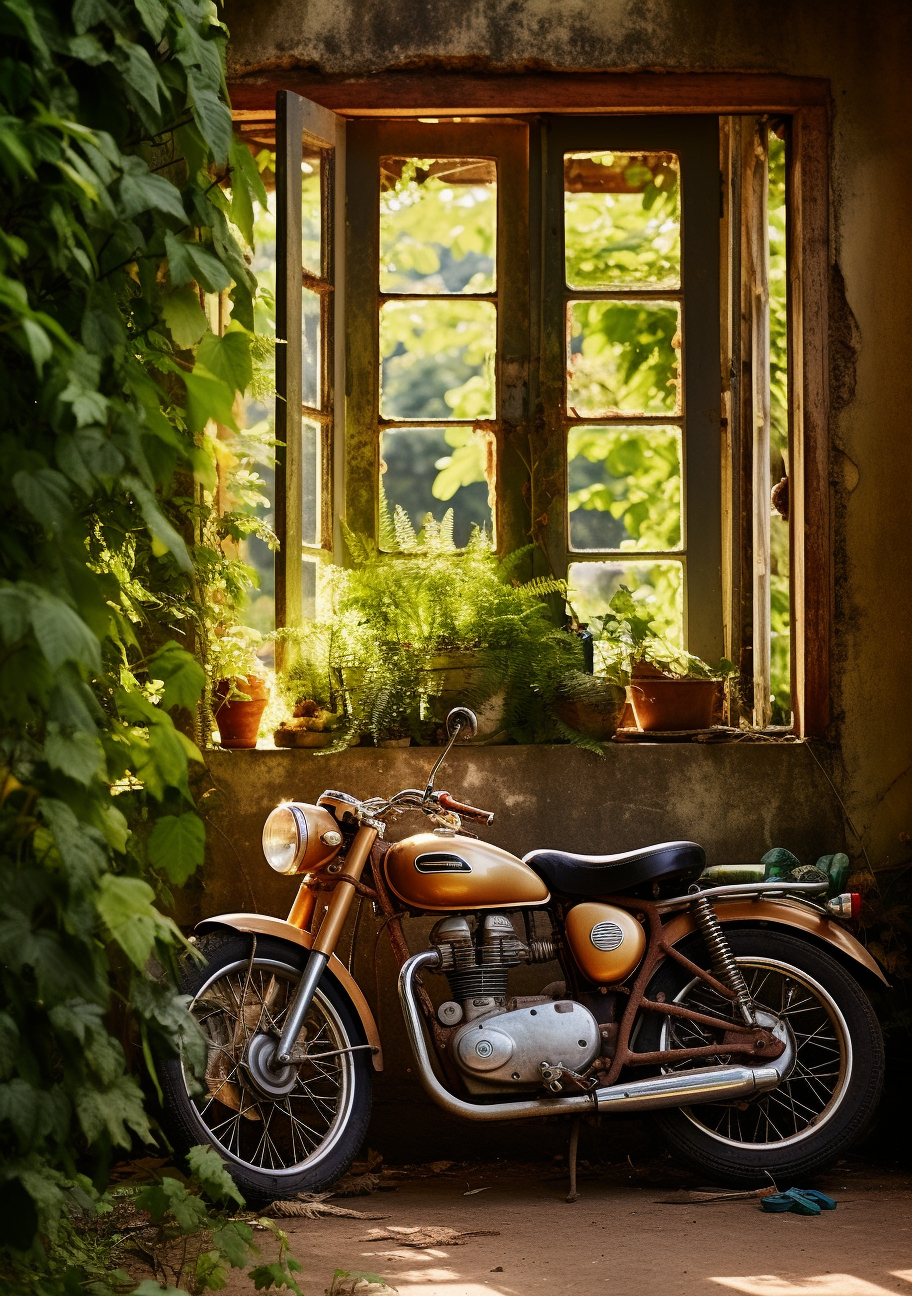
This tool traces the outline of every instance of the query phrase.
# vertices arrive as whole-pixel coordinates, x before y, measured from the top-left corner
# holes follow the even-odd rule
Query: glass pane
[[[575,549],[663,550],[681,547],[681,431],[675,427],[613,427],[571,427],[568,434],[568,502],[571,546]]]
[[[320,480],[320,464],[321,432],[319,425],[308,420],[302,420],[301,460],[302,543],[309,545],[320,544],[320,503],[321,499]]]
[[[662,635],[674,646],[683,647],[683,567],[678,561],[642,562],[597,562],[571,563],[568,570],[569,600],[580,621],[597,628],[596,618],[602,618],[609,610],[609,602],[621,585],[626,586],[637,601],[647,607],[654,620],[656,632]],[[604,665],[606,660],[607,646],[602,647],[596,640],[596,652]]]
[[[321,158],[319,153],[305,151],[302,160],[302,258],[304,269],[317,277],[322,277],[321,233]]]
[[[386,157],[381,159],[380,236],[380,289],[384,292],[428,294],[491,293],[495,286],[496,208],[496,166],[494,160],[466,158],[416,158]]]
[[[788,520],[778,510],[777,503],[787,515],[787,505],[782,498],[784,492],[787,498],[789,468],[787,387],[787,293],[785,167],[785,143],[771,132],[769,138],[768,222],[770,263],[769,273],[771,434],[770,439],[770,475],[774,491],[770,527],[771,645],[772,724],[790,724],[792,717],[790,665],[790,598],[789,577],[790,553]]]
[[[386,302],[380,312],[381,389],[380,410],[382,417],[410,419],[482,419],[495,417],[494,359],[496,340],[496,308],[492,303],[451,300]]]
[[[316,619],[317,561],[305,557],[302,561],[301,576],[302,610],[303,617],[311,620]]]
[[[467,543],[474,524],[492,533],[492,520],[488,481],[492,470],[493,440],[469,427],[389,429],[381,435],[381,504],[391,520],[397,508],[404,509],[413,528],[420,531],[428,514],[440,521],[448,510],[452,511],[453,541],[461,548]]]
[[[568,409],[578,417],[602,416],[617,413],[669,414],[680,413],[680,323],[678,303],[669,302],[576,301],[568,307]]]
[[[320,409],[321,391],[321,353],[320,296],[316,293],[303,288],[302,293],[302,402],[314,408]]]
[[[575,288],[602,288],[633,287],[674,288],[680,285],[680,192],[678,159],[673,153],[606,153],[567,153],[564,158],[566,283]]]

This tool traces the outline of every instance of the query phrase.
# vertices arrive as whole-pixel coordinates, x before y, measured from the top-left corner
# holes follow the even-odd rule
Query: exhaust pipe
[[[420,968],[438,964],[438,951],[431,950],[419,953],[408,959],[401,969],[398,984],[400,1001],[410,1042],[423,1088],[439,1106],[452,1114],[476,1121],[519,1120],[546,1116],[636,1112],[745,1098],[776,1087],[783,1076],[774,1064],[757,1067],[733,1065],[672,1073],[619,1084],[584,1094],[492,1104],[476,1104],[457,1097],[444,1088],[433,1071],[414,989],[415,978]]]

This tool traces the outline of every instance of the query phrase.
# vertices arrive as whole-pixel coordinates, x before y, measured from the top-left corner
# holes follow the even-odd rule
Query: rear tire
[[[815,944],[776,929],[726,929],[726,936],[757,1001],[777,1013],[783,1006],[796,1061],[778,1089],[744,1103],[706,1104],[657,1112],[652,1119],[677,1154],[714,1183],[743,1187],[769,1186],[772,1179],[780,1189],[804,1182],[829,1166],[864,1134],[875,1113],[883,1086],[884,1048],[880,1027],[867,995],[839,961]],[[694,1007],[722,1010],[722,999],[687,973],[670,959],[659,968],[646,993],[651,999],[662,990],[667,1001],[692,1002]],[[721,1038],[715,1033],[695,1031],[680,1020],[648,1013],[635,1043],[638,1052],[700,1044]],[[710,967],[701,937],[693,934],[677,947],[701,967]],[[721,1048],[718,1061],[727,1060]],[[707,1058],[691,1065],[707,1065]]]
[[[304,1192],[320,1192],[346,1173],[364,1140],[371,1112],[372,1066],[369,1048],[295,1065],[291,1091],[272,1098],[256,1087],[247,1058],[251,1040],[275,1035],[308,958],[308,951],[271,937],[249,935],[219,932],[200,937],[198,948],[207,961],[202,967],[188,957],[182,965],[181,990],[192,997],[191,1009],[210,1045],[203,1092],[192,1097],[181,1058],[158,1058],[155,1062],[163,1095],[163,1125],[177,1151],[184,1154],[194,1145],[209,1144],[220,1154],[248,1204],[255,1207]],[[337,980],[328,971],[323,974],[299,1046],[318,1053],[367,1044],[357,1012]]]

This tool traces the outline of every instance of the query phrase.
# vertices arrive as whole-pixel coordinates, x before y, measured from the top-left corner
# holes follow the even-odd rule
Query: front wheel
[[[706,1104],[657,1112],[654,1118],[662,1134],[682,1158],[717,1182],[742,1187],[766,1186],[773,1180],[780,1189],[802,1182],[831,1164],[863,1135],[875,1112],[883,1085],[884,1049],[880,1026],[865,992],[837,960],[820,947],[787,933],[769,929],[729,929],[725,933],[759,1011],[777,1016],[786,1025],[788,1070],[780,1086],[751,1100]],[[662,990],[665,998],[713,1015],[728,1015],[730,1005],[709,986],[669,960],[659,968],[646,994],[652,999]],[[721,1041],[721,1034],[683,1018],[649,1016],[637,1041],[637,1050],[688,1048]],[[682,942],[679,949],[702,967],[710,966],[702,941],[696,934]],[[734,1061],[721,1050],[709,1063]]]
[[[334,1183],[349,1168],[366,1134],[371,1109],[372,1065],[360,1022],[350,1000],[329,972],[324,974],[296,1046],[292,1064],[273,1073],[267,1065],[309,953],[278,939],[219,932],[201,937],[198,947],[206,961],[202,966],[186,961],[180,989],[191,997],[190,1009],[207,1041],[207,1062],[202,1092],[196,1092],[180,1058],[158,1059],[157,1066],[163,1097],[163,1123],[177,1150],[184,1153],[196,1144],[209,1144],[221,1155],[249,1205],[258,1206],[302,1192],[319,1192]]]

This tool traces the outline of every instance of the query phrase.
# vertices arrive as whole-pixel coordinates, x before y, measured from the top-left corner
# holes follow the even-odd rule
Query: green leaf
[[[144,26],[157,44],[161,40],[168,14],[166,10],[159,0],[133,0],[134,7],[139,14]]]
[[[200,817],[191,811],[178,816],[164,816],[156,821],[148,842],[149,862],[164,873],[175,886],[182,886],[204,862],[205,827]]]
[[[169,232],[165,236],[165,245],[172,285],[176,287],[194,281],[199,282],[205,290],[213,293],[223,291],[230,287],[232,280],[228,272],[216,256],[194,241],[181,239]]]
[[[69,485],[65,476],[53,469],[43,468],[32,472],[20,471],[14,474],[12,481],[13,490],[24,508],[50,533],[62,530],[72,511]]]
[[[216,164],[223,164],[227,159],[233,136],[232,120],[230,110],[216,92],[210,89],[194,87],[194,80],[191,78],[191,105],[196,123],[203,137],[211,148]]]
[[[57,670],[65,661],[72,661],[95,672],[101,672],[100,644],[97,637],[75,611],[59,598],[41,591],[32,603],[30,619],[40,648],[53,669]]]
[[[23,319],[20,324],[24,332],[29,350],[39,377],[43,374],[44,366],[53,354],[53,348],[50,338],[42,326],[32,319]]]
[[[157,1224],[169,1214],[183,1234],[194,1233],[208,1222],[208,1213],[202,1200],[193,1194],[176,1178],[166,1177],[158,1183],[140,1192],[135,1199],[136,1209],[148,1211],[153,1223]]]
[[[1,1012],[0,1017],[0,1079],[7,1079],[11,1074],[16,1064],[19,1041],[19,1030],[13,1018],[7,1012]]]
[[[60,732],[56,726],[51,726],[44,743],[44,757],[50,767],[79,783],[88,786],[104,770],[104,756],[99,740],[82,732],[67,734]]]
[[[164,685],[161,703],[166,710],[177,705],[190,710],[197,704],[205,686],[205,672],[194,656],[172,641],[165,643],[148,661],[149,679],[161,680]]]
[[[245,1203],[242,1195],[227,1170],[225,1163],[214,1149],[205,1145],[197,1145],[188,1151],[187,1160],[190,1170],[197,1180],[203,1192],[215,1203],[232,1201],[243,1207]]]
[[[197,292],[188,286],[175,289],[163,298],[161,309],[163,319],[170,330],[176,346],[182,349],[188,349],[196,345],[208,328],[208,321],[204,312],[201,308]]]
[[[207,371],[219,378],[233,390],[242,393],[246,390],[252,379],[252,364],[250,352],[250,339],[246,331],[234,329],[220,337],[209,332],[203,339],[198,350],[198,363],[204,366]]]
[[[124,476],[122,480],[124,486],[132,492],[139,506],[149,531],[162,546],[173,555],[179,566],[186,571],[192,570],[192,564],[184,541],[161,511],[155,496],[139,479],[131,476]]]
[[[96,905],[99,916],[113,939],[121,948],[137,969],[144,970],[157,940],[169,941],[176,936],[180,939],[179,931],[171,920],[160,914],[153,906],[154,891],[143,879],[113,875],[108,873],[100,879]]]
[[[234,387],[209,372],[198,362],[193,371],[182,375],[186,388],[188,421],[192,431],[201,431],[210,419],[236,431],[237,425],[234,416]]]
[[[249,1225],[233,1220],[212,1231],[212,1242],[221,1255],[233,1268],[242,1268],[250,1261],[252,1249],[253,1230]]]
[[[91,1144],[105,1134],[117,1146],[129,1146],[132,1140],[129,1130],[135,1131],[141,1139],[151,1140],[151,1130],[144,1110],[142,1091],[132,1077],[121,1074],[113,1084],[105,1088],[83,1086],[76,1090],[73,1100],[78,1121],[86,1138]]]
[[[120,199],[124,214],[128,219],[148,210],[159,211],[174,218],[182,225],[186,224],[186,215],[180,195],[175,186],[163,177],[152,174],[141,160],[128,158],[125,162],[132,163],[121,179],[119,187]]]

